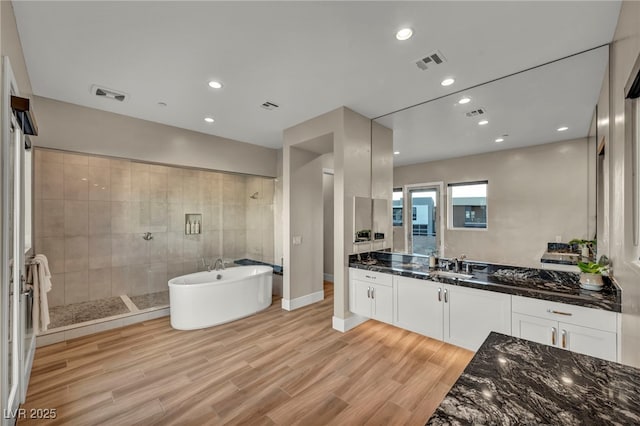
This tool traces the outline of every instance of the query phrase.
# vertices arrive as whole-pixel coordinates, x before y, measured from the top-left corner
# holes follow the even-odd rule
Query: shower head
[[[252,199],[256,199],[258,198],[258,194],[260,193],[256,192],[254,193],[249,197]]]

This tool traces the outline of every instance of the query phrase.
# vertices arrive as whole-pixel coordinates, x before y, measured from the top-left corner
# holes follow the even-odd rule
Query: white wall
[[[608,129],[608,138],[606,149],[604,216],[602,223],[602,238],[606,243],[599,247],[600,254],[608,254],[612,262],[614,275],[623,289],[622,304],[622,363],[640,367],[640,267],[632,241],[632,223],[631,204],[632,198],[631,175],[631,141],[626,139],[625,130],[630,124],[630,118],[625,115],[624,87],[629,79],[632,68],[640,53],[640,2],[624,0],[611,49],[608,74],[609,81],[604,80],[600,108],[600,133],[605,134]]]
[[[322,176],[322,159],[320,155],[293,147],[289,151],[291,180],[290,191],[290,197],[293,201],[293,207],[289,212],[292,253],[291,262],[287,268],[285,260],[285,276],[297,277],[293,285],[284,285],[284,298],[290,300],[322,291],[323,287],[323,266],[320,260],[323,255],[323,241]],[[293,245],[292,240],[296,237],[301,237],[301,245]]]
[[[323,173],[323,258],[323,271],[326,277],[328,275],[332,276],[334,271],[333,259],[334,249],[334,228],[333,223],[334,219],[333,215],[334,209],[334,179],[333,174]]]
[[[277,150],[187,130],[152,122],[35,96],[34,100],[40,133],[33,141],[37,146],[84,153],[111,156],[170,165],[175,165],[272,177],[276,177]]]
[[[587,234],[590,210],[588,204],[588,140],[585,138],[519,149],[508,150],[394,168],[394,186],[443,181],[445,189],[448,183],[488,180],[488,228],[484,230],[444,230],[444,257],[457,257],[465,253],[469,259],[524,266],[538,267],[547,242],[553,242],[558,234],[566,242],[574,238],[593,238]],[[446,222],[446,208],[442,215]]]
[[[274,196],[274,263],[282,266],[284,261],[283,247],[284,243],[283,232],[283,220],[284,222],[283,209],[284,198],[283,189],[283,151],[281,148],[277,153],[276,177],[275,181]]]
[[[0,1],[1,18],[0,33],[1,31],[0,43],[2,55],[9,57],[14,75],[16,79],[21,96],[26,97],[30,97],[32,93],[32,89],[24,58],[12,4],[10,1]]]
[[[392,130],[374,122],[372,126],[372,198],[388,200],[386,216],[382,222],[376,213],[374,220],[377,224],[384,222],[383,226],[376,226],[375,232],[384,232],[385,236],[384,246],[380,247],[376,243],[376,248],[388,248],[393,247],[392,204],[393,182],[393,134]]]

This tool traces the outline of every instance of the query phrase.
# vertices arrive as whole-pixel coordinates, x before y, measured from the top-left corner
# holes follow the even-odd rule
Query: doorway
[[[405,206],[404,218],[406,238],[407,252],[424,255],[441,254],[442,230],[442,222],[441,218],[442,202],[442,183],[431,183],[426,184],[409,185],[405,186],[404,196]]]

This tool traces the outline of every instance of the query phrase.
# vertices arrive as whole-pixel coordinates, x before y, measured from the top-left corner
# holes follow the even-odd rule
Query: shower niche
[[[198,235],[202,233],[202,213],[186,213],[185,216],[185,235]]]

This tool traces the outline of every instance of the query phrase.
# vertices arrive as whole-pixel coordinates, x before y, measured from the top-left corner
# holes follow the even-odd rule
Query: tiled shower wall
[[[36,252],[47,255],[52,273],[52,289],[49,295],[50,307],[126,294],[137,295],[166,290],[169,278],[203,269],[199,259],[223,257],[228,260],[247,257],[273,263],[274,222],[273,207],[274,179],[143,163],[126,160],[35,148],[34,181],[35,222],[34,227]],[[202,213],[202,234],[185,236],[185,213]],[[145,232],[153,232],[153,240],[145,241],[142,237]]]

